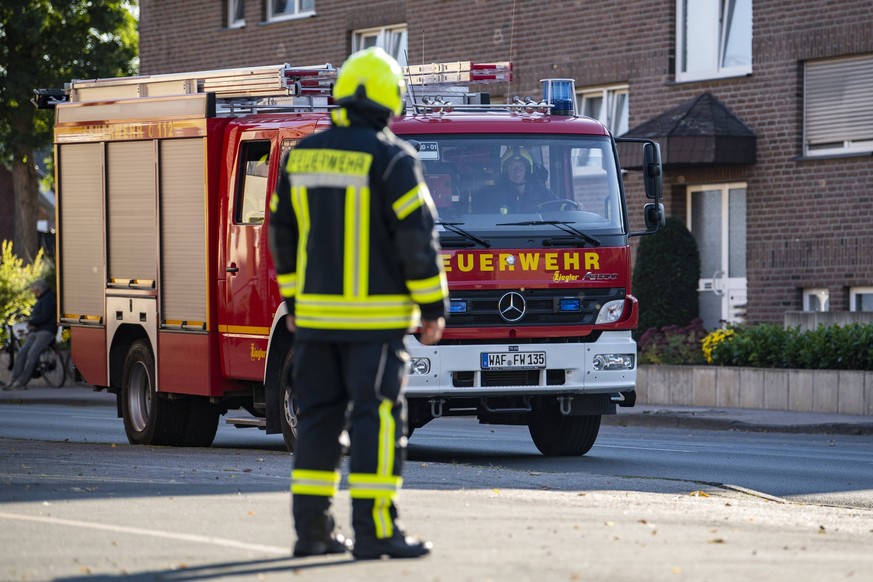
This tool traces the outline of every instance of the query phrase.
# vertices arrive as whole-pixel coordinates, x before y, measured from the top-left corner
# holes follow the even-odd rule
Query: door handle
[[[226,272],[231,273],[235,273],[239,272],[239,268],[234,264],[232,264],[232,265],[226,268]]]

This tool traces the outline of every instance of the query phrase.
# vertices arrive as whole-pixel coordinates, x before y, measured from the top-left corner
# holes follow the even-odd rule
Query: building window
[[[389,54],[396,59],[401,66],[407,66],[407,26],[405,24],[393,26],[362,30],[357,30],[352,33],[352,52],[376,46],[382,48]]]
[[[228,14],[227,26],[230,28],[237,28],[245,26],[245,4],[244,0],[228,0],[227,6]]]
[[[825,312],[829,311],[829,290],[825,288],[808,288],[803,290],[803,311],[812,312]]]
[[[807,62],[805,66],[804,93],[804,154],[808,156],[821,156],[873,152],[873,99],[869,98],[873,90],[873,54],[848,58]]]
[[[850,311],[857,312],[873,312],[873,287],[857,287],[850,289]]]
[[[268,9],[267,16],[267,21],[273,21],[312,15],[315,11],[315,0],[267,0],[267,5]]]
[[[677,0],[677,44],[676,81],[689,81],[751,74],[752,69],[752,0]]]
[[[586,89],[579,92],[578,96],[580,101],[582,114],[596,119],[605,125],[615,137],[628,131],[628,101],[629,94],[627,85],[614,86]]]

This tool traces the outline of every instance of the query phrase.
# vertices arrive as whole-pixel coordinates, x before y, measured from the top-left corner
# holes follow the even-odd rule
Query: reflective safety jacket
[[[376,341],[401,336],[418,323],[418,316],[431,320],[444,316],[448,290],[438,251],[440,245],[434,228],[435,208],[414,149],[387,129],[363,117],[357,118],[345,109],[340,109],[333,128],[302,140],[282,161],[282,168],[271,200],[269,234],[280,293],[296,319],[298,339],[317,341]]]

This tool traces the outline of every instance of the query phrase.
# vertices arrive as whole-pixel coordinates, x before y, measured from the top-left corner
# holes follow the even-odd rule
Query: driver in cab
[[[534,213],[539,211],[539,205],[558,199],[535,174],[535,163],[530,153],[520,146],[510,146],[501,157],[501,172],[494,184],[481,190],[473,199],[473,212],[478,213],[497,213],[501,214],[520,213]]]

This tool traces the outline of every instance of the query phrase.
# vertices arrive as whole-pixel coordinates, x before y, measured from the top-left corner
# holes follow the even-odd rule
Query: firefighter
[[[538,175],[537,169],[544,173],[544,169],[536,165],[532,156],[526,149],[520,146],[509,146],[501,157],[501,172],[494,184],[485,188],[476,194],[473,199],[473,208],[475,213],[498,213],[503,214],[525,212],[537,212],[541,205],[557,199],[545,185],[545,178]]]
[[[387,129],[391,116],[401,113],[405,86],[398,63],[381,49],[373,48],[352,54],[340,69],[333,93],[338,108],[332,111],[332,128],[302,140],[285,158],[271,203],[269,239],[280,291],[288,308],[287,326],[295,335],[292,377],[299,403],[298,439],[292,476],[292,512],[297,538],[294,556],[343,553],[352,546],[337,530],[329,507],[340,482],[341,434],[347,424],[350,438],[349,486],[355,542],[352,551],[355,559],[413,558],[429,554],[431,544],[405,535],[397,523],[396,495],[400,488],[406,441],[406,409],[402,391],[408,358],[403,339],[420,315],[422,344],[435,344],[441,339],[448,295],[434,224],[436,213],[415,150]]]

